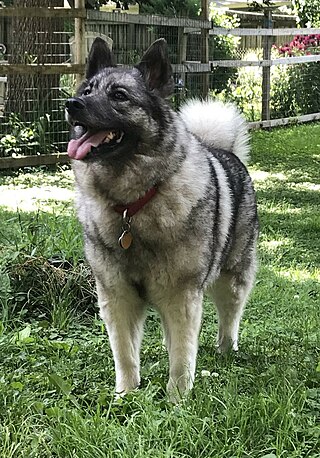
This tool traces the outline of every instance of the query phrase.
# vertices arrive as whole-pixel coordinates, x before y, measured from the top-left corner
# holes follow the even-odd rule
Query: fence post
[[[85,23],[85,18],[75,18],[75,31],[74,35],[75,39],[75,58],[76,64],[85,64],[86,56],[86,46]],[[75,0],[75,9],[85,9],[85,0]],[[84,73],[80,73],[76,75],[76,81],[78,87],[84,78]]]
[[[201,63],[209,63],[209,29],[201,29]],[[208,96],[209,88],[209,76],[208,72],[202,74],[202,96],[204,99]],[[209,21],[209,9],[208,0],[201,0],[201,19],[205,21]]]
[[[271,80],[271,66],[267,65],[262,67],[262,116],[262,120],[270,120],[270,102]],[[271,60],[272,36],[268,35],[263,35],[263,60]],[[264,10],[264,28],[271,29],[273,28],[272,13],[272,9],[267,7]]]
[[[183,101],[185,95],[186,77],[186,73],[184,68],[176,75],[175,88],[175,108],[178,109]],[[185,64],[187,53],[187,42],[188,36],[185,32],[184,27],[178,27],[178,40],[177,59],[177,63],[182,65]]]

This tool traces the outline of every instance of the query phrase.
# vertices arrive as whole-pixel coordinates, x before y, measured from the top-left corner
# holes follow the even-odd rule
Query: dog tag
[[[125,231],[124,231],[120,237],[118,241],[121,248],[122,248],[125,250],[126,250],[130,247],[133,240],[133,238],[131,232]]]

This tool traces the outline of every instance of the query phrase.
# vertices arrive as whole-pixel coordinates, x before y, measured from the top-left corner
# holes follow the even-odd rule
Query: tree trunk
[[[40,64],[45,63],[58,63],[63,61],[63,57],[60,49],[61,35],[53,32],[63,31],[63,21],[59,18],[17,18],[12,18],[11,27],[11,34],[8,45],[8,59],[9,63],[21,64],[36,63]],[[26,121],[32,121],[38,119],[46,113],[53,112],[57,107],[58,103],[59,79],[59,74],[55,75],[8,75],[8,85],[7,100],[5,108],[5,114],[14,113],[18,114],[21,120]],[[29,7],[64,6],[64,0],[13,0],[13,6],[17,8]]]

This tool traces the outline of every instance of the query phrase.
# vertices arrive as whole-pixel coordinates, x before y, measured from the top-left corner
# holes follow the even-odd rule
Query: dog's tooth
[[[121,142],[124,135],[123,131],[122,133],[121,131],[120,137],[115,141],[118,143],[120,143]]]
[[[106,135],[104,141],[103,139],[103,143],[108,143],[113,140],[116,140],[117,143],[120,143],[122,140],[124,133],[119,131],[108,131]]]

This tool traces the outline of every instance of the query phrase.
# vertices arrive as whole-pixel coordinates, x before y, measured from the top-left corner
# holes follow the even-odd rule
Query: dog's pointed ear
[[[96,37],[91,47],[88,58],[86,70],[86,78],[89,79],[103,69],[107,67],[115,67],[116,65],[114,57],[112,52],[108,46],[105,40],[99,37]]]
[[[172,68],[169,60],[168,53],[167,43],[165,39],[162,38],[155,41],[147,50],[142,58],[141,62],[136,65],[136,67],[142,74],[146,82],[148,89],[154,90],[163,97],[167,97],[168,95],[172,94],[174,86],[174,82],[172,74]]]

